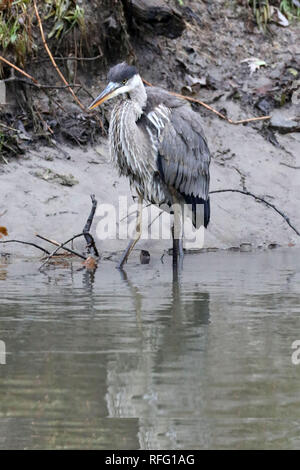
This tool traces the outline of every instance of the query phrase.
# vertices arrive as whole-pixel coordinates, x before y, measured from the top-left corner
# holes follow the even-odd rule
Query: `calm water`
[[[0,257],[0,339],[6,343],[6,365],[0,365],[0,448],[94,448],[105,449],[300,448],[300,365],[293,365],[291,344],[300,337],[300,251],[291,249],[254,253],[212,253],[185,256],[183,271],[178,280],[173,279],[169,258],[164,264],[146,265],[129,264],[125,276],[116,270],[112,262],[107,261],[100,265],[94,277],[78,269],[81,265],[75,262],[49,269],[43,274],[37,272],[38,261],[18,259],[6,260]]]

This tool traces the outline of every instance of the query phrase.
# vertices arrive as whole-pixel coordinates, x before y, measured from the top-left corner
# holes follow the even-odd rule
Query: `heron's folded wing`
[[[165,125],[160,137],[158,163],[160,173],[166,184],[174,187],[184,196],[193,196],[202,198],[207,201],[209,190],[209,174],[210,154],[198,116],[189,106],[174,109],[171,113],[169,121]]]

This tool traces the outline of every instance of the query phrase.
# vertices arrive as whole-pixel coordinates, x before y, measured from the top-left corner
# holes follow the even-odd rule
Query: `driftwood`
[[[85,260],[87,259],[87,257],[74,250],[64,246],[62,249]],[[36,238],[37,237],[54,245],[60,247],[61,245],[60,243],[54,240],[52,240],[39,234],[36,234]],[[47,253],[50,254],[50,252]]]
[[[49,254],[46,259],[42,264],[39,269],[40,270],[41,270],[58,251],[60,249],[65,247],[65,245],[66,245],[77,238],[78,238],[86,235],[83,233],[79,233],[81,234],[77,234],[70,238],[66,241],[61,244],[53,251]]]
[[[67,244],[78,238],[83,236],[87,243],[87,252],[90,254],[92,247],[94,254],[98,259],[99,253],[96,246],[94,239],[89,232],[91,227],[97,206],[97,202],[94,195],[91,195],[92,207],[89,216],[85,225],[82,233],[75,235],[64,242],[60,244],[57,242],[53,242],[53,240],[48,240],[44,237],[45,240],[49,241],[57,246],[55,250],[50,253],[42,264],[39,269],[40,270],[48,263],[53,256],[55,256],[59,249],[65,249],[70,252],[81,257],[87,262],[91,257],[87,257],[79,254],[72,249],[66,247]],[[90,261],[85,266],[90,268]],[[97,265],[95,262],[94,264],[96,267]]]
[[[78,257],[84,260],[86,269],[92,270],[92,265],[96,270],[97,264],[96,260],[90,255],[88,257],[76,251],[72,248],[67,247],[66,245],[76,239],[80,237],[84,237],[87,243],[87,251],[89,255],[92,249],[96,258],[100,257],[94,239],[89,232],[91,227],[97,206],[97,202],[94,195],[91,195],[92,207],[89,216],[82,232],[73,236],[66,241],[62,243],[57,242],[57,241],[41,235],[40,234],[36,234],[37,237],[57,247],[50,253],[47,249],[35,243],[19,240],[6,240],[0,241],[1,244],[10,243],[18,243],[31,246],[36,248],[43,252],[46,256],[46,258],[40,267],[40,270],[50,261],[52,257],[57,256],[58,251],[61,249]]]
[[[0,241],[1,244],[8,243],[18,243],[26,245],[29,245],[34,247],[44,252],[44,253],[49,255],[50,254],[49,251],[38,245],[34,243],[18,240],[3,240],[5,241]]]
[[[95,198],[95,195],[91,195],[92,204],[92,208],[90,214],[84,227],[83,231],[87,244],[87,249],[88,253],[91,253],[91,248],[92,248],[96,257],[99,257],[99,254],[93,238],[90,234],[89,232],[92,224],[96,209],[97,205],[97,202]]]

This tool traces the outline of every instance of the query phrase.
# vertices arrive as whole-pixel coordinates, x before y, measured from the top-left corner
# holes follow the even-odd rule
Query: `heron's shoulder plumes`
[[[185,105],[186,101],[175,96],[171,94],[167,91],[161,88],[157,87],[146,87],[147,99],[147,109],[145,110],[145,114],[161,104],[171,109],[180,107]]]
[[[109,70],[108,76],[108,80],[111,82],[117,83],[121,83],[125,80],[128,80],[138,73],[138,72],[135,66],[131,66],[126,63],[127,62],[123,62],[121,63],[116,65]]]

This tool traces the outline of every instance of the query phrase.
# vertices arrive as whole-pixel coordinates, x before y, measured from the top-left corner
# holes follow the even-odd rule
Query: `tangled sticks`
[[[71,237],[67,241],[60,243],[47,237],[37,234],[35,236],[56,246],[56,249],[50,253],[48,250],[41,246],[34,243],[29,242],[20,240],[8,240],[0,241],[1,244],[8,243],[18,243],[32,246],[38,249],[44,253],[46,257],[39,269],[42,270],[49,262],[53,257],[58,256],[58,251],[61,249],[71,254],[79,257],[84,260],[84,266],[88,269],[96,269],[97,265],[97,261],[96,261],[99,257],[99,253],[97,248],[93,237],[90,233],[90,231],[97,205],[97,201],[94,195],[91,195],[92,207],[86,223],[84,227],[82,232]],[[66,246],[66,245],[79,237],[84,237],[86,241],[87,245],[87,251],[88,257],[84,254],[80,253],[72,248]]]

